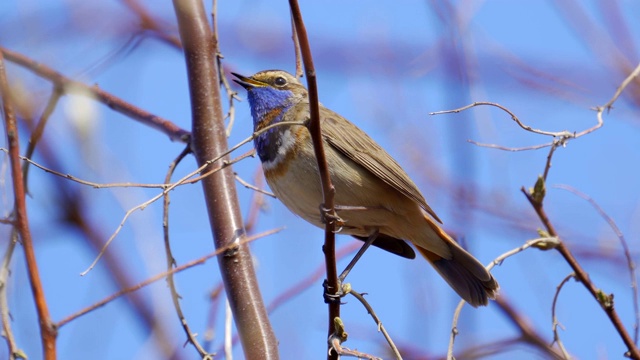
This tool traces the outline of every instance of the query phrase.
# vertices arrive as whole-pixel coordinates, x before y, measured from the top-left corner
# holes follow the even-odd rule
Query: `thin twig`
[[[559,348],[565,359],[569,359],[571,358],[563,343],[560,338],[558,328],[562,328],[562,326],[558,320],[556,315],[557,303],[558,298],[562,288],[570,279],[575,278],[575,274],[571,273],[565,277],[557,287],[554,296],[552,303],[552,329],[554,336],[554,343],[557,343]]]
[[[291,25],[292,39],[294,47],[295,61],[295,77],[299,79],[303,77],[304,73],[300,48],[295,22],[291,14]]]
[[[480,143],[470,139],[468,139],[467,142],[482,147],[497,149],[505,151],[515,152],[524,151],[535,150],[551,146],[554,144],[553,142],[535,145],[523,147],[507,147],[495,144]]]
[[[225,157],[230,153],[246,143],[252,141],[254,137],[274,126],[293,125],[301,125],[301,122],[281,122],[272,126],[268,126],[231,148],[217,157],[206,162],[200,167],[185,176],[173,184],[163,184],[163,191],[159,194],[148,200],[128,210],[116,229],[105,243],[103,247],[94,260],[85,271],[80,274],[83,276],[93,269],[110,244],[120,232],[129,217],[135,212],[139,210],[143,210],[148,206],[164,196],[167,193],[177,187],[188,182],[191,177],[202,171],[210,165]],[[196,181],[211,175],[247,157],[244,155],[230,161],[226,161],[216,168],[209,171],[205,174],[195,179]]]
[[[140,289],[155,282],[165,278],[170,274],[174,274],[195,266],[203,264],[210,259],[221,254],[230,249],[236,246],[236,244],[229,244],[227,247],[221,248],[205,256],[176,267],[168,271],[160,273],[152,277],[133,286],[121,290],[95,303],[90,306],[70,315],[56,323],[56,328],[60,328],[72,321],[107,304],[121,296]],[[246,244],[256,240],[282,231],[285,228],[281,227],[251,236],[249,236],[239,242],[241,244]]]
[[[237,173],[234,173],[236,180],[246,188],[274,198],[276,198],[275,194],[255,186],[242,179]]]
[[[103,247],[94,260],[85,271],[84,271],[79,275],[84,276],[93,269],[111,243],[119,233],[124,226],[128,218],[135,212],[139,210],[144,210],[145,208],[161,198],[166,194],[178,186],[183,184],[190,178],[210,165],[209,161],[199,168],[183,177],[175,183],[171,184],[167,187],[159,194],[144,202],[128,210],[116,229],[105,243]],[[220,166],[208,172],[207,175],[210,175],[227,167],[238,161],[231,161],[225,162]],[[218,159],[210,161],[213,162]]]
[[[216,59],[220,81],[226,93],[228,101],[228,109],[226,117],[229,119],[226,130],[226,136],[229,137],[231,133],[235,120],[235,112],[234,99],[239,100],[237,92],[233,91],[226,77],[222,61],[224,57],[219,50],[216,54]],[[212,0],[212,11],[211,15],[212,21],[213,35],[218,34],[218,16],[216,15],[217,9],[217,0]]]
[[[530,126],[525,124],[512,112],[506,107],[496,103],[490,102],[474,102],[474,103],[455,109],[450,110],[446,110],[434,112],[429,113],[429,115],[437,115],[453,113],[459,113],[461,112],[477,106],[491,106],[496,107],[502,110],[511,116],[511,119],[515,122],[523,129],[527,131],[542,135],[550,136],[555,137],[573,137],[573,133],[566,130],[558,132],[552,132],[533,128]]]
[[[181,50],[182,46],[180,39],[174,35],[169,33],[168,26],[152,16],[148,10],[144,8],[140,2],[136,0],[124,0],[123,2],[132,12],[138,16],[140,29],[140,33],[150,32],[157,38],[176,49]]]
[[[616,90],[616,91],[608,103],[602,106],[608,110],[612,108],[613,104],[617,101],[618,98],[634,78],[638,77],[640,74],[640,62],[631,73],[627,76]]]
[[[382,333],[390,347],[396,359],[401,360],[403,359],[397,347],[393,341],[375,312],[371,306],[366,300],[362,294],[350,289],[349,293],[361,302],[373,319],[377,326],[378,331]]]
[[[202,359],[212,359],[212,355],[207,352],[200,344],[191,330],[182,311],[180,304],[180,296],[177,291],[175,285],[174,277],[171,273],[167,275],[167,281],[175,311],[186,335],[188,342],[192,344]],[[171,270],[175,265],[175,260],[172,254],[170,242],[169,223],[169,208],[170,198],[169,193],[165,193],[163,199],[163,233],[165,252],[166,256],[167,270]],[[190,153],[190,147],[188,144],[174,161],[170,165],[165,178],[165,183],[170,183],[172,177],[176,167],[183,160],[186,155]]]
[[[2,336],[6,340],[9,351],[9,360],[23,359],[27,359],[26,354],[18,347],[11,326],[12,320],[10,314],[7,297],[7,290],[8,280],[10,273],[10,264],[14,250],[18,241],[18,235],[14,227],[11,232],[11,235],[2,262],[0,270],[0,314],[2,321]]]
[[[55,84],[46,106],[35,128],[31,133],[26,151],[24,157],[27,158],[31,158],[37,144],[41,138],[48,120],[55,109],[62,95],[62,89]],[[28,163],[25,163],[23,167],[23,175],[26,187],[28,190],[28,174],[29,168]]]

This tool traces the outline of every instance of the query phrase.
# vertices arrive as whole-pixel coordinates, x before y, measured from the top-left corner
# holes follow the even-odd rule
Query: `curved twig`
[[[556,314],[556,307],[560,292],[563,287],[570,279],[575,278],[575,274],[571,273],[565,277],[557,287],[554,296],[552,303],[552,329],[554,336],[553,342],[558,344],[558,346],[565,359],[569,359],[571,358],[559,336],[558,328],[562,326],[558,320]]]
[[[190,328],[182,311],[180,304],[180,296],[176,289],[173,273],[169,273],[166,279],[170,291],[173,304],[178,317],[187,337],[188,342],[192,344],[202,359],[212,359],[213,355],[208,353],[198,341]],[[165,193],[163,197],[163,233],[165,252],[166,256],[167,270],[171,270],[176,264],[171,250],[169,228],[169,208],[170,198],[169,193]],[[182,161],[191,150],[188,144],[174,161],[170,165],[165,178],[165,183],[169,183],[177,165]]]

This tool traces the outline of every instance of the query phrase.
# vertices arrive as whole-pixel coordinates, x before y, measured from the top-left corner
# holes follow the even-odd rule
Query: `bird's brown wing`
[[[321,107],[322,130],[324,139],[332,146],[346,156],[366,169],[392,187],[416,202],[429,214],[440,223],[442,222],[430,207],[414,183],[398,163],[380,146],[364,132],[331,110]]]

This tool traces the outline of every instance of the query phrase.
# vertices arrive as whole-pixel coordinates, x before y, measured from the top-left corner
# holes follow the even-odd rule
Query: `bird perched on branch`
[[[414,183],[396,161],[381,147],[364,132],[340,115],[320,105],[320,118],[326,158],[335,191],[335,202],[341,233],[351,235],[362,240],[373,239],[373,245],[405,258],[415,258],[415,252],[404,240],[410,241],[424,257],[462,298],[474,307],[485,305],[496,296],[499,286],[497,282],[481,263],[465,250],[439,226],[440,220],[428,204]],[[278,198],[291,211],[316,226],[324,228],[320,206],[323,201],[322,189],[314,150],[307,126],[310,116],[308,92],[296,77],[284,71],[266,70],[247,77],[236,74],[236,82],[247,90],[255,132],[280,122],[302,122],[302,125],[290,124],[274,127],[258,135],[254,141],[268,184]]]

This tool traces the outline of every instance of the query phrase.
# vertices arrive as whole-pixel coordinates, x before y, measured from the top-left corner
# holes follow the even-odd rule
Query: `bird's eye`
[[[276,86],[282,86],[286,85],[287,82],[285,78],[281,77],[277,77],[274,82]]]

